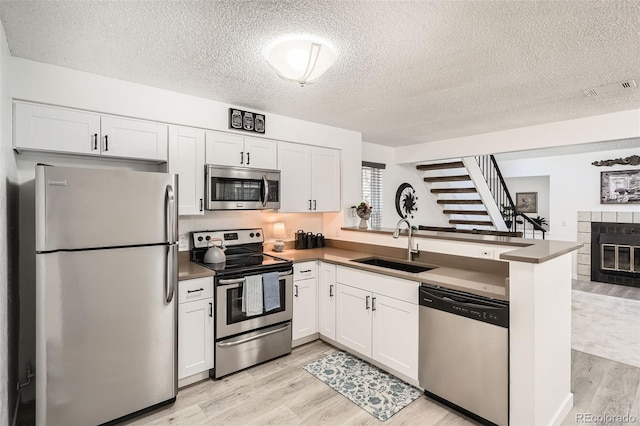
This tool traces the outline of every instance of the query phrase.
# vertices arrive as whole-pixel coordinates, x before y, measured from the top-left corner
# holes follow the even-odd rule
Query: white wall
[[[397,164],[395,160],[395,149],[387,146],[362,142],[362,160],[387,164],[383,174],[383,227],[395,227],[400,218],[395,207],[395,196],[397,188],[404,182],[410,183],[415,190],[418,198],[418,209],[413,219],[409,219],[412,225],[449,226],[440,206],[436,204],[436,199],[423,180],[422,174],[416,170],[412,164]],[[356,216],[353,223],[354,227],[359,221]]]
[[[9,379],[16,379],[15,371],[9,372],[9,368],[14,368],[14,359],[13,349],[9,345],[10,332],[9,305],[9,295],[10,279],[9,250],[14,245],[10,218],[12,214],[11,209],[15,209],[11,193],[11,187],[16,178],[16,167],[11,146],[11,104],[8,92],[7,71],[7,65],[10,55],[3,27],[0,22],[0,424],[6,425],[13,409],[13,400],[15,393],[9,385]]]
[[[640,211],[640,205],[636,204],[622,205],[600,204],[600,174],[604,171],[634,169],[640,169],[638,166],[596,167],[590,164],[594,161],[626,157],[639,154],[637,149],[627,149],[625,150],[604,151],[551,157],[545,157],[515,160],[502,160],[499,165],[505,178],[510,178],[545,175],[549,175],[549,212],[548,219],[552,227],[553,240],[577,241],[577,211]]]
[[[640,137],[640,109],[631,110],[582,118],[482,134],[474,135],[407,146],[396,148],[396,162],[401,163],[408,163],[418,161],[437,160],[470,156],[543,148]]]
[[[533,213],[527,213],[528,216],[534,218],[538,216],[546,218],[549,224],[547,238],[553,238],[552,229],[552,224],[549,218],[550,204],[550,176],[534,176],[512,177],[505,177],[505,182],[515,204],[516,202],[517,193],[530,192],[537,192],[537,211]],[[501,167],[502,162],[498,160],[498,165]]]

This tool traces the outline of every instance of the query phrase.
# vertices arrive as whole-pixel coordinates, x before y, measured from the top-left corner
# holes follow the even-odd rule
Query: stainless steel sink
[[[381,258],[371,257],[369,258],[355,259],[354,262],[396,270],[413,273],[418,273],[428,271],[435,268],[413,264],[403,263]]]

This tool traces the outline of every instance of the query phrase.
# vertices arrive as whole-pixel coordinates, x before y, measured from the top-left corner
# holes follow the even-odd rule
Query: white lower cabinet
[[[413,379],[418,379],[418,307],[417,288],[420,284],[389,277],[389,283],[385,286],[385,276],[356,270],[351,268],[337,267],[336,341],[353,350]],[[395,284],[399,286],[398,296],[406,299],[402,300],[380,293],[385,292],[393,293]],[[415,290],[415,298],[411,298],[413,286]]]
[[[336,339],[336,284],[336,266],[328,263],[319,262],[318,273],[318,330],[321,335],[333,340]]]
[[[318,333],[318,309],[317,291],[316,264],[315,260],[308,262],[303,262],[294,264],[293,301],[292,338],[293,341]]]
[[[214,339],[213,294],[213,278],[199,278],[179,282],[178,333],[178,380],[183,379],[196,374],[205,372],[214,367]]]

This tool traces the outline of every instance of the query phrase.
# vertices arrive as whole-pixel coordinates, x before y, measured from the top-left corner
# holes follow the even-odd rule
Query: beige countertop
[[[301,250],[289,249],[282,252],[267,252],[267,254],[293,261],[294,263],[317,260],[358,269],[365,271],[378,273],[398,278],[414,281],[418,283],[427,283],[465,291],[469,291],[495,298],[508,299],[508,278],[502,274],[497,274],[486,272],[481,272],[431,264],[435,269],[418,273],[412,273],[359,263],[353,260],[374,256],[370,253],[326,247],[321,248]],[[397,261],[404,262],[404,260],[385,256],[375,256]]]
[[[178,280],[181,281],[191,279],[207,277],[211,277],[215,275],[215,272],[209,269],[197,264],[190,261],[189,256],[189,252],[180,252],[178,256]]]
[[[454,232],[432,231],[419,230],[413,232],[413,236],[423,238],[475,243],[489,244],[507,246],[514,246],[513,250],[500,254],[500,259],[505,260],[516,261],[528,263],[541,263],[579,249],[583,244],[575,242],[571,242],[535,239],[527,239],[511,237],[462,233],[458,234]],[[394,229],[389,228],[363,229],[355,227],[343,227],[342,230],[386,234],[393,235]]]

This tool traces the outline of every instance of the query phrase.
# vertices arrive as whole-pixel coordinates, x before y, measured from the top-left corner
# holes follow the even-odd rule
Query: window
[[[370,224],[372,228],[377,228],[382,227],[383,209],[383,172],[386,166],[385,164],[362,161],[362,195],[363,201],[367,202],[372,208],[370,220]]]

